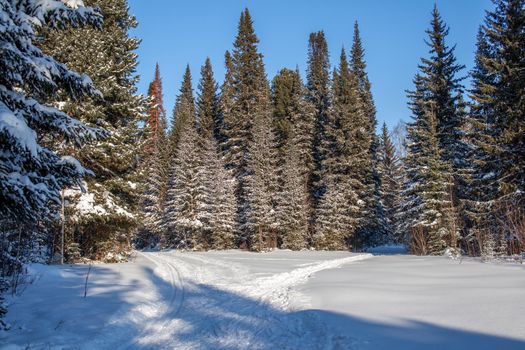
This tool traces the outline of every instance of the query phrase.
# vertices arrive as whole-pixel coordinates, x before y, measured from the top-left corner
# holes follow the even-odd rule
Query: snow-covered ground
[[[28,286],[22,295],[13,299],[8,316],[13,329],[0,334],[0,348],[7,349],[358,349],[525,349],[525,279],[523,266],[485,264],[472,260],[456,261],[441,257],[418,257],[403,255],[379,255],[338,252],[299,252],[279,251],[261,254],[236,251],[199,253],[163,252],[138,253],[131,263],[95,265],[91,271],[86,298],[83,297],[87,266],[33,266],[34,283]]]

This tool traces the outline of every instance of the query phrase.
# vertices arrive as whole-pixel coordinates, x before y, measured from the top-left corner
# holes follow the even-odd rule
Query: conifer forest
[[[426,44],[405,95],[410,117],[389,128],[377,111],[372,86],[382,84],[369,76],[367,43],[360,32],[367,20],[356,21],[345,45],[329,42],[323,30],[304,34],[306,67],[284,67],[270,77],[257,29],[265,17],[253,19],[249,8],[243,8],[237,23],[223,23],[236,32],[225,52],[219,77],[210,57],[198,63],[202,68],[151,66],[151,76],[138,76],[140,38],[131,34],[139,25],[126,0],[0,0],[0,329],[0,348],[13,349],[155,349],[426,349],[418,337],[434,335],[429,344],[446,349],[525,349],[522,264],[525,257],[525,0],[493,0],[479,26],[474,62],[461,62],[449,34],[454,31],[440,11],[440,1],[428,5],[426,29],[419,34]],[[373,273],[378,283],[406,283],[396,291],[417,300],[419,293],[408,289],[409,273],[429,272],[414,279],[423,286],[436,285],[441,292],[435,300],[456,299],[450,305],[438,304],[429,319],[413,319],[425,329],[420,332],[407,326],[366,323],[358,318],[374,311],[350,303],[345,318],[329,312],[301,315],[299,288],[308,295],[310,308],[338,312],[345,309],[334,301],[339,298],[380,305],[393,295],[367,293],[365,279]],[[505,286],[494,305],[509,309],[496,333],[493,321],[472,314],[472,329],[461,331],[463,315],[431,327],[438,310],[454,306],[454,313],[468,313],[470,295],[481,308],[491,303],[489,288],[498,283]],[[73,310],[79,323],[72,323],[66,311],[69,295],[74,288],[90,303]],[[181,81],[173,109],[164,102],[163,81]],[[335,286],[315,294],[306,280],[327,286],[336,281],[354,281],[339,295]],[[48,327],[30,312],[47,301],[53,310]],[[118,279],[121,286],[158,292],[135,298],[133,288],[105,290],[104,284]],[[146,94],[139,91],[139,80],[151,81]],[[108,325],[92,334],[89,321]],[[275,260],[295,261],[293,266],[278,265]],[[433,305],[432,292],[426,292],[426,304]],[[124,311],[135,304],[133,317]],[[330,278],[327,269],[343,276]],[[101,314],[119,315],[106,321]],[[414,337],[391,337],[396,332]],[[177,78],[167,72],[181,72]]]

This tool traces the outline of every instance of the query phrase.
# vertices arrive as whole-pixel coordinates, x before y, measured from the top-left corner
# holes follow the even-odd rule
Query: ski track
[[[290,313],[308,305],[291,305],[291,301],[298,295],[293,293],[293,286],[306,282],[308,278],[317,272],[370,258],[372,254],[362,254],[344,258],[321,261],[304,266],[300,266],[290,271],[253,279],[248,269],[240,264],[192,253],[165,252],[141,254],[157,264],[162,274],[165,268],[171,276],[174,292],[169,302],[168,310],[150,321],[154,324],[144,331],[137,340],[129,342],[127,347],[179,349],[272,349],[276,348],[289,349],[351,349],[352,340],[344,337],[331,334],[318,318],[311,314],[298,314]]]

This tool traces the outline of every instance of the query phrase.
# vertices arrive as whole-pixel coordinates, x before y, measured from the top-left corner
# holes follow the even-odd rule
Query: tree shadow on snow
[[[33,300],[37,303],[53,303],[54,313],[38,315],[46,309],[29,311],[34,319],[33,329],[15,330],[19,335],[18,342],[9,337],[7,343],[16,343],[29,349],[58,348],[64,344],[69,349],[217,349],[406,349],[457,349],[474,348],[478,350],[490,349],[525,350],[525,341],[445,327],[433,324],[408,320],[401,324],[391,324],[371,321],[343,314],[320,310],[283,311],[264,302],[204,284],[186,283],[183,289],[173,289],[173,285],[155,274],[152,265],[143,267],[143,274],[154,281],[155,293],[167,297],[166,305],[158,305],[146,300],[140,301],[140,279],[131,279],[127,285],[115,284],[120,280],[116,270],[96,265],[86,299],[82,298],[83,291],[82,278],[86,272],[84,267],[75,267],[71,269],[79,277],[56,287],[56,297],[64,300]],[[35,294],[29,297],[39,298],[38,288],[26,292]],[[64,295],[73,295],[72,300],[64,299]],[[74,288],[74,293],[67,293],[67,288]],[[174,291],[177,298],[169,299]],[[177,301],[182,297],[181,308]],[[5,339],[0,339],[0,343],[6,344]],[[130,299],[130,292],[135,296]]]
[[[182,307],[178,312],[171,310],[158,319],[163,328],[159,335],[151,339],[141,339],[137,336],[133,349],[152,349],[157,348],[180,349],[320,349],[457,349],[474,348],[478,350],[492,349],[521,350],[525,349],[525,341],[498,336],[445,327],[428,323],[407,320],[400,325],[369,321],[357,317],[320,310],[305,310],[285,312],[266,303],[207,285],[189,283],[182,289],[175,292],[184,294]]]

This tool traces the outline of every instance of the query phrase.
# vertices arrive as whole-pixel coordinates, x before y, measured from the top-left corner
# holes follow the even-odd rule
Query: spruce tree
[[[469,173],[468,165],[465,161],[468,151],[467,147],[464,141],[465,135],[465,120],[466,116],[465,105],[462,95],[464,90],[461,82],[463,78],[457,76],[465,66],[458,64],[454,53],[455,47],[448,47],[446,40],[450,30],[443,21],[435,4],[433,9],[430,29],[425,31],[428,35],[429,57],[421,59],[419,69],[425,84],[426,94],[433,105],[436,118],[438,138],[443,160],[449,164],[453,172],[453,178],[454,186],[452,190],[452,196],[455,206],[459,207],[461,200],[465,199],[464,182]]]
[[[328,50],[328,46],[323,31],[310,34],[309,38],[307,78],[307,99],[314,107],[314,136],[312,146],[312,151],[314,167],[309,186],[315,209],[317,207],[324,192],[323,177],[323,160],[326,156],[327,138],[325,130],[325,126],[329,119],[331,105],[330,84],[330,67]]]
[[[494,1],[495,9],[488,12],[478,34],[476,65],[471,74],[473,81],[471,93],[473,102],[469,119],[472,129],[469,139],[473,147],[470,158],[474,166],[472,177],[469,206],[471,223],[470,238],[482,237],[484,241],[494,242],[494,245],[503,246],[502,239],[511,233],[497,225],[498,217],[504,221],[515,211],[523,207],[525,190],[524,159],[525,154],[524,139],[525,130],[523,97],[524,91],[525,64],[523,47],[525,42],[524,28],[525,16],[525,3],[521,1],[499,1]],[[478,242],[479,247],[484,242]]]
[[[89,75],[104,97],[103,99],[84,98],[77,100],[58,94],[55,102],[67,113],[86,123],[103,127],[112,133],[107,139],[84,147],[75,154],[78,159],[95,173],[95,177],[88,180],[83,191],[68,191],[68,215],[75,227],[75,235],[66,242],[79,244],[82,255],[104,259],[109,254],[114,257],[122,250],[129,250],[134,231],[138,224],[140,193],[137,189],[139,178],[139,161],[138,154],[141,149],[139,123],[143,117],[143,99],[136,95],[136,84],[138,80],[136,73],[137,57],[134,51],[138,48],[139,39],[129,37],[128,31],[138,26],[135,18],[129,15],[127,0],[88,0],[84,2],[90,6],[99,7],[104,17],[104,25],[102,29],[90,28],[69,29],[61,30],[51,29],[43,31],[44,41],[40,44],[44,51],[64,62],[72,69]]]
[[[209,248],[210,240],[209,232],[207,228],[210,218],[208,209],[211,204],[209,189],[204,186],[205,180],[203,170],[202,155],[199,145],[199,137],[195,123],[195,118],[184,119],[184,124],[179,124],[180,135],[176,151],[174,155],[165,208],[161,246],[167,248],[195,249],[199,250]]]
[[[333,249],[340,250],[350,247],[360,219],[359,196],[363,192],[365,184],[357,173],[368,167],[360,162],[364,159],[362,153],[368,154],[369,145],[362,141],[368,139],[368,130],[361,127],[363,114],[359,108],[359,94],[356,77],[350,70],[344,48],[341,52],[339,67],[334,71],[332,95],[333,99],[333,106],[327,122],[325,126],[326,138],[325,156],[322,162],[324,184],[327,186],[317,211],[317,223],[314,243],[318,249]]]
[[[422,180],[425,176],[433,176],[433,172],[443,168],[442,172],[431,179],[424,180],[430,183],[417,190],[414,186],[413,190],[422,192],[416,195],[422,198],[424,208],[423,213],[432,211],[440,216],[439,220],[430,221],[438,225],[433,228],[428,228],[427,233],[429,241],[436,242],[441,239],[439,244],[433,242],[430,253],[441,253],[447,247],[456,247],[459,230],[458,223],[459,219],[455,213],[458,206],[461,192],[458,185],[463,182],[466,173],[464,159],[467,152],[463,141],[465,117],[464,103],[462,97],[461,79],[456,74],[464,67],[457,64],[454,54],[454,48],[450,48],[445,44],[445,39],[448,34],[448,29],[442,20],[435,5],[432,13],[431,28],[425,32],[430,36],[428,42],[430,57],[421,59],[420,70],[414,81],[417,90],[409,92],[412,111],[416,119],[416,124],[412,125],[409,134],[409,138],[413,144],[410,148],[409,157],[422,158],[416,161],[418,169],[414,169],[414,160],[409,158],[408,182],[414,181],[414,171],[419,172]],[[424,139],[435,133],[437,140],[437,150],[425,148],[434,147],[433,139]],[[427,187],[434,183],[435,187],[430,191]],[[441,164],[434,157],[439,154]],[[421,143],[426,142],[431,146],[426,146]],[[424,203],[430,199],[433,203]],[[431,129],[435,123],[435,131]],[[432,163],[436,169],[430,168]],[[434,197],[429,193],[436,193]],[[426,121],[421,124],[419,120]]]
[[[217,91],[217,85],[214,79],[210,60],[207,59],[201,70],[201,76],[198,88],[197,114],[199,137],[199,149],[202,167],[202,189],[209,194],[211,200],[201,209],[207,212],[208,219],[205,223],[204,229],[207,237],[206,247],[217,249],[226,249],[234,247],[234,234],[236,227],[235,221],[236,205],[234,193],[235,189],[235,182],[230,172],[225,169],[224,160],[218,146],[222,129],[220,118],[220,112],[219,97]]]
[[[387,231],[385,213],[380,200],[380,177],[378,171],[379,160],[378,157],[378,151],[379,141],[376,134],[377,121],[376,116],[376,111],[371,90],[371,86],[366,69],[366,65],[362,43],[358,23],[354,23],[354,32],[353,43],[351,51],[351,70],[357,82],[359,101],[359,122],[352,125],[356,128],[362,128],[368,132],[368,138],[363,134],[358,147],[363,147],[367,146],[368,150],[358,153],[357,157],[362,157],[361,164],[368,164],[361,174],[356,174],[355,179],[362,182],[364,188],[359,197],[364,204],[357,240],[358,244],[366,246],[373,246],[383,244],[387,235]]]
[[[199,90],[198,100],[196,106],[199,133],[204,137],[213,136],[218,143],[220,139],[222,125],[218,91],[218,86],[213,75],[213,71],[210,59],[208,57],[201,69],[201,78],[198,86]]]
[[[391,140],[386,124],[384,122],[382,130],[379,147],[379,166],[378,168],[381,180],[381,201],[384,208],[387,222],[387,235],[389,243],[404,243],[404,238],[399,229],[399,211],[401,203],[401,192],[403,180],[403,170],[401,162],[398,156],[394,145]]]
[[[193,92],[191,71],[188,64],[184,73],[179,95],[177,96],[173,113],[172,126],[169,137],[170,139],[170,153],[172,157],[176,154],[179,142],[184,128],[189,121],[195,121],[196,115],[196,108]]]
[[[302,217],[306,218],[306,225],[313,211],[311,198],[308,191],[308,182],[312,175],[313,167],[313,161],[311,152],[314,122],[313,115],[313,107],[305,98],[305,88],[298,72],[283,68],[274,79],[272,84],[273,118],[273,126],[275,131],[277,192],[276,209],[276,223],[279,233],[279,241],[289,249],[299,249],[304,248],[308,240],[308,232],[301,232],[304,227]],[[289,196],[298,196],[293,198]]]
[[[411,241],[413,252],[419,254],[442,254],[447,247],[455,246],[457,235],[452,221],[453,207],[451,192],[453,187],[452,170],[451,165],[442,159],[442,152],[439,143],[435,102],[427,98],[425,79],[417,74],[414,80],[415,90],[409,93],[410,105],[415,121],[408,126],[408,150],[405,162],[406,166],[406,181],[403,192],[402,220],[403,224],[402,228]],[[421,243],[417,246],[413,246],[417,241]]]
[[[240,230],[237,237],[237,243],[251,248],[254,224],[261,220],[265,221],[264,217],[253,217],[260,214],[257,210],[253,211],[253,202],[260,199],[254,197],[257,189],[249,188],[258,182],[252,178],[248,184],[247,177],[254,175],[257,161],[254,152],[258,152],[257,148],[252,147],[254,143],[261,142],[265,144],[265,140],[257,140],[253,127],[255,123],[259,123],[262,138],[266,137],[262,129],[270,126],[271,109],[269,87],[266,77],[262,55],[258,52],[257,45],[259,41],[254,31],[251,17],[249,12],[246,8],[241,15],[230,63],[231,67],[227,67],[227,73],[231,75],[231,82],[225,81],[225,86],[229,88],[231,95],[227,96],[225,89],[223,92],[223,109],[227,140],[225,143],[226,157],[228,168],[233,169],[237,182],[236,196],[238,205],[237,218]],[[228,109],[224,108],[225,99],[228,98]],[[263,229],[262,225],[256,224],[258,231]],[[267,232],[258,232],[259,236],[267,234]]]
[[[243,211],[246,216],[241,222],[245,221],[242,231],[245,235],[247,245],[253,250],[262,251],[277,247],[277,234],[275,206],[275,197],[277,182],[275,160],[276,156],[275,151],[275,139],[271,124],[270,115],[265,117],[261,116],[254,121],[252,132],[252,140],[250,141],[248,150],[250,155],[248,163],[249,173],[243,178],[246,194],[246,200]]]
[[[164,108],[162,82],[159,65],[157,64],[155,68],[154,80],[150,83],[148,91],[148,116],[145,127],[146,133],[146,140],[144,150],[143,175],[144,181],[144,189],[141,203],[143,215],[143,225],[135,241],[135,245],[139,248],[148,247],[153,247],[159,243],[161,231],[160,230],[163,218],[164,208],[167,190],[167,183],[169,175],[169,150],[166,132],[166,113]]]

